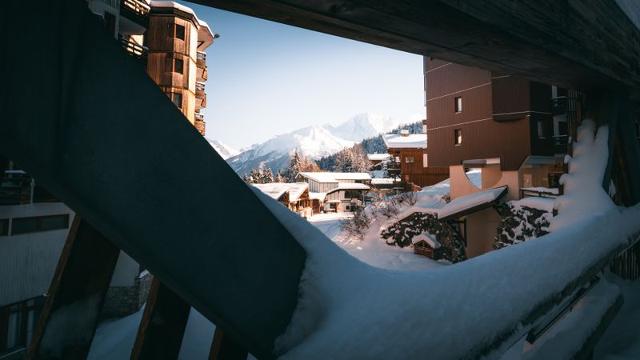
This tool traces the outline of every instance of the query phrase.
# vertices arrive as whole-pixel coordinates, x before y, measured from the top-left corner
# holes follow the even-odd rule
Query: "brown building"
[[[212,44],[216,36],[212,32],[206,23],[198,19],[193,11],[189,8],[171,1],[153,1],[151,5],[148,22],[148,26],[144,38],[144,43],[148,50],[147,63],[147,72],[150,76],[184,114],[187,119],[194,125],[201,134],[205,134],[205,122],[200,110],[207,105],[205,89],[205,82],[207,78],[206,55],[204,50]]]
[[[501,74],[425,57],[424,66],[427,115],[426,130],[428,141],[425,156],[429,166],[448,167],[451,181],[450,195],[452,200],[490,189],[507,187],[506,200],[518,199],[527,192],[543,193],[552,196],[560,193],[558,179],[563,171],[562,156],[566,153],[567,135],[567,113],[557,109],[563,94],[557,88],[509,75]],[[472,257],[491,250],[500,218],[493,208],[486,206],[474,212],[461,214],[457,219],[467,236],[467,256]],[[480,171],[480,183],[473,183],[466,174],[471,167]]]
[[[388,134],[383,135],[383,139],[390,155],[393,157],[389,170],[390,175],[399,175],[404,183],[421,187],[432,185],[449,177],[448,167],[436,167],[429,164],[428,156],[426,152],[427,146],[427,134],[423,133],[415,134],[410,134],[407,130],[403,130],[398,133]]]

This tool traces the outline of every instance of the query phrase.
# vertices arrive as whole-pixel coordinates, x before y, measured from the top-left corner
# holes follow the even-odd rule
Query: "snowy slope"
[[[209,143],[223,159],[227,159],[236,155],[239,154],[239,151],[217,140],[210,139],[206,138],[206,139]]]
[[[400,125],[398,121],[381,115],[371,114],[359,114],[337,126],[328,125],[306,127],[292,132],[276,136],[260,144],[253,145],[247,150],[227,160],[235,171],[243,175],[262,164],[274,170],[279,170],[288,164],[289,156],[296,150],[306,156],[314,159],[333,154],[362,140],[391,130]]]

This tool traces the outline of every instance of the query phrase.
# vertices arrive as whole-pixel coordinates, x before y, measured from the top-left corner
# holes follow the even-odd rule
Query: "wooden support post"
[[[249,352],[223,332],[220,328],[216,327],[209,358],[209,360],[246,360]]]
[[[180,297],[154,277],[142,319],[138,331],[131,357],[132,360],[145,359],[155,360],[168,359],[177,359],[181,346],[191,307]]]
[[[28,352],[27,359],[85,359],[88,355],[102,306],[119,254],[120,250],[103,236],[88,223],[77,215],[73,222],[64,247]]]

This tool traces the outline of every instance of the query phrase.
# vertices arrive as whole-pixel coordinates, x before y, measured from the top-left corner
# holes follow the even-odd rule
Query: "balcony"
[[[141,0],[120,0],[120,14],[126,18],[146,28],[148,27],[148,15],[150,11],[150,7],[145,1]]]
[[[147,48],[138,44],[132,40],[124,37],[119,37],[121,45],[127,54],[139,60],[141,63],[146,64],[147,56],[147,52],[148,54]]]
[[[197,51],[196,63],[197,67],[204,68],[206,68],[206,53],[201,51]]]

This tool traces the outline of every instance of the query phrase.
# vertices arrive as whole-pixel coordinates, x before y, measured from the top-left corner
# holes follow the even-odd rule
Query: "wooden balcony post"
[[[218,327],[216,327],[210,353],[209,360],[246,360],[249,352],[228,336]]]
[[[177,359],[179,354],[191,307],[180,297],[154,277],[142,319],[138,331],[131,357],[132,360],[145,359],[153,360],[170,359]]]
[[[99,316],[119,254],[120,250],[103,236],[88,223],[77,215],[72,224],[53,279],[27,355],[27,359],[85,359],[88,354],[98,321]]]

